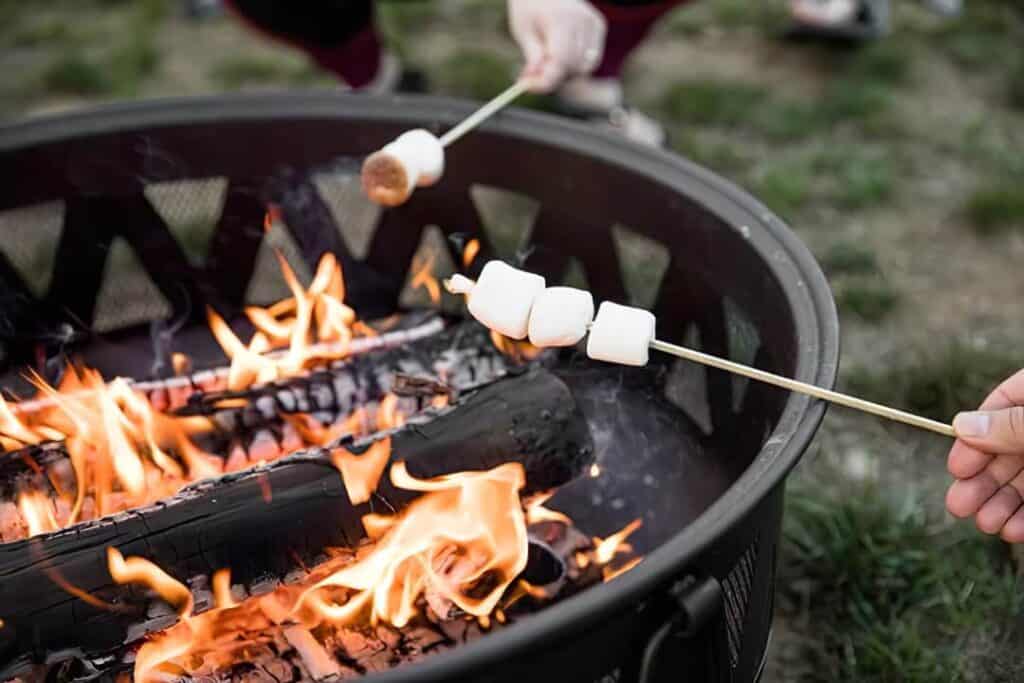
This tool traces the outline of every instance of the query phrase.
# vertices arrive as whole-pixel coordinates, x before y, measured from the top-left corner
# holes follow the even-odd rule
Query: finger
[[[521,35],[516,35],[516,39],[522,52],[524,62],[523,75],[533,77],[537,75],[541,70],[545,59],[545,52],[542,37],[539,33],[531,30],[521,32]]]
[[[1015,487],[1011,484],[1007,484],[999,489],[991,498],[982,505],[976,516],[976,525],[981,532],[992,535],[1000,533],[1004,526],[1020,507],[1024,501]]]
[[[1000,456],[993,459],[987,467],[974,477],[955,481],[947,491],[946,506],[950,513],[961,518],[972,516],[1004,485],[1013,480],[1024,468],[1024,458],[1013,456]]]
[[[591,73],[598,67],[602,60],[605,47],[605,36],[606,30],[604,20],[596,20],[591,22],[587,22],[584,32],[583,63],[582,73],[587,74]]]
[[[1024,369],[1022,369],[996,387],[983,402],[979,408],[981,410],[996,410],[1018,405],[1024,405]]]
[[[541,93],[546,93],[555,89],[565,77],[566,73],[564,66],[559,62],[548,57],[541,65],[539,71],[530,78],[528,85],[531,91]]]
[[[1024,507],[1018,509],[1006,523],[1003,527],[1000,535],[1006,541],[1010,543],[1024,543]]]
[[[947,465],[948,472],[958,479],[968,479],[978,474],[990,463],[995,456],[970,446],[962,440],[956,440],[950,450]]]
[[[1024,406],[1017,405],[999,410],[986,410],[960,413],[953,419],[953,425],[958,437],[970,446],[990,453],[1003,454],[1024,455]]]

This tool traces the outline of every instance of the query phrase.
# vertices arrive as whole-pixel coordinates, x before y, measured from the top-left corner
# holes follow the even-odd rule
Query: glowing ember
[[[480,243],[477,238],[472,239],[466,244],[462,254],[462,263],[464,268],[468,268],[472,264],[479,252],[480,248]]]

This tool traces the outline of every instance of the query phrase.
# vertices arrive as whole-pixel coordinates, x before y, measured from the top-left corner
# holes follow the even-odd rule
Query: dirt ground
[[[836,292],[842,323],[842,384],[871,398],[948,419],[956,409],[972,407],[996,381],[1024,363],[1019,340],[1024,338],[1024,72],[1024,16],[1014,2],[968,0],[968,12],[958,20],[937,17],[911,1],[897,5],[893,35],[862,49],[840,49],[781,40],[785,9],[773,0],[752,7],[738,0],[698,2],[667,17],[629,65],[625,80],[629,101],[665,122],[676,150],[750,190],[786,219],[821,260]],[[791,485],[786,544],[780,566],[780,601],[766,681],[878,680],[1024,680],[1024,654],[1017,629],[1020,590],[1005,548],[943,514],[947,441],[834,408]],[[293,51],[253,35],[226,16],[193,22],[176,2],[58,1],[42,4],[0,0],[0,113],[8,117],[31,116],[114,100],[262,88],[339,86]],[[425,69],[435,90],[480,98],[500,90],[515,71],[517,53],[503,29],[502,2],[447,0],[440,2],[381,3],[381,21],[392,47],[409,63]],[[814,567],[827,566],[851,580],[823,586]],[[842,515],[813,503],[843,499]],[[900,602],[920,588],[920,601]],[[1000,590],[973,589],[985,580]]]

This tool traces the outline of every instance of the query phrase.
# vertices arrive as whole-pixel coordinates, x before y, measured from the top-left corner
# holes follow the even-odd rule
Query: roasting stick
[[[447,147],[459,139],[468,132],[513,101],[528,90],[524,81],[520,80],[516,82],[504,91],[482,106],[440,137],[439,141],[442,147]]]
[[[678,345],[655,339],[649,343],[650,348],[694,362],[715,368],[816,398],[943,435],[951,437],[957,436],[951,425],[845,394],[771,373]]]
[[[469,312],[481,322],[498,332],[519,340],[529,335],[530,342],[539,347],[574,345],[587,336],[587,355],[593,359],[637,366],[646,365],[651,349],[816,398],[950,437],[956,436],[951,425],[748,366],[655,338],[655,317],[647,310],[604,302],[594,318],[592,296],[587,291],[566,287],[545,287],[544,278],[512,267],[499,261],[491,261],[483,268],[478,282],[457,274],[444,282],[450,293],[467,295]]]

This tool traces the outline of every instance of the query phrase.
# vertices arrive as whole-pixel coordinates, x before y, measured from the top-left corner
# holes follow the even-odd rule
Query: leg
[[[307,0],[303,2],[287,2],[283,0],[228,0],[228,8],[251,27],[269,37],[306,52],[319,65],[337,75],[354,89],[370,85],[381,67],[382,45],[373,22],[374,9],[372,0]]]
[[[604,56],[601,63],[591,75],[596,78],[619,78],[623,67],[629,55],[645,40],[651,29],[664,14],[682,4],[686,4],[689,0],[664,0],[660,2],[632,5],[622,2],[616,3],[594,0],[591,3],[604,15],[608,23]]]

